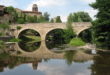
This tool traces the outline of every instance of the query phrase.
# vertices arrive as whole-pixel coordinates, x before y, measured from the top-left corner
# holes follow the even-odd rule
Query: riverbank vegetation
[[[85,43],[91,39],[87,40],[87,38],[90,38],[91,37],[83,38],[83,40],[79,38],[80,36],[78,36],[75,33],[73,29],[72,25],[74,22],[91,22],[92,20],[88,13],[85,12],[77,12],[72,14],[72,13],[68,16],[68,21],[67,21],[67,29],[66,30],[67,30],[67,33],[66,34],[67,34],[66,38],[68,39],[68,44],[72,45],[72,46],[82,46],[85,45]],[[88,35],[86,35],[88,33],[88,31],[82,34],[83,35],[83,37],[88,36]],[[86,40],[85,42],[83,40]],[[68,36],[69,38],[67,38]],[[89,32],[90,33],[90,32]],[[82,36],[81,36],[82,37]]]
[[[93,31],[92,29],[93,32],[94,42],[97,46],[101,48],[110,49],[110,1],[108,0],[96,0],[96,2],[89,5],[92,7],[97,10],[98,10],[98,12],[96,16],[98,18],[96,20],[92,22],[93,26],[92,27]]]
[[[79,38],[73,38],[70,42],[69,44],[73,46],[83,46],[87,44]]]

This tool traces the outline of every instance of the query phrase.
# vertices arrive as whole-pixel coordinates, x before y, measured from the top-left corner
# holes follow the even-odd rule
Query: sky
[[[94,0],[0,0],[0,5],[11,6],[16,7],[14,8],[18,8],[24,10],[30,10],[32,9],[32,5],[35,4],[37,4],[40,12],[45,13],[43,12],[48,12],[50,14],[50,18],[53,18],[57,16],[61,16],[62,21],[65,22],[66,22],[67,18],[67,16],[71,13],[77,12],[79,11],[83,11],[88,12],[93,19],[95,19],[95,17],[93,17],[97,14],[97,10],[95,10],[91,7],[88,5],[94,2],[96,1]]]

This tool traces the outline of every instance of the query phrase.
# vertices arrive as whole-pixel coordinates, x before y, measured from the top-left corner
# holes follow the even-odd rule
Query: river
[[[24,52],[22,53],[17,52],[15,51],[19,51],[20,48],[14,44],[11,46],[8,46],[8,48],[12,49],[8,52],[10,53],[3,54],[0,54],[0,75],[110,75],[110,52],[95,51],[91,50],[65,50],[66,46],[62,45],[62,47],[60,46],[61,49],[59,51],[55,49],[60,49],[58,48],[53,48],[54,50],[46,48],[45,47],[44,45],[38,48],[37,46],[37,51],[31,52],[22,51]]]

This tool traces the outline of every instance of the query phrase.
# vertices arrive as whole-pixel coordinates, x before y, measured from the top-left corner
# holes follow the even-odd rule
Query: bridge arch
[[[12,25],[11,28],[16,30],[13,32],[13,35],[16,37],[18,37],[19,33],[22,31],[26,29],[32,29],[38,31],[41,36],[41,40],[45,40],[45,37],[48,32],[54,29],[61,28],[62,29],[66,29],[66,23],[35,23],[31,24],[22,24]],[[72,24],[74,32],[77,34],[75,35],[79,35],[80,33],[81,32],[86,29],[87,29],[91,27],[91,23],[89,22],[76,22]],[[16,29],[17,26],[21,26],[21,29],[19,30]]]
[[[91,36],[92,32],[91,34],[91,28],[87,28],[89,29],[86,29],[80,32],[78,36],[79,37],[84,41],[87,42],[91,42],[92,40],[92,34]]]
[[[51,49],[55,47],[59,44],[60,45],[64,43],[64,29],[60,28],[55,28],[57,29],[50,30],[46,35],[45,42],[48,49]]]
[[[36,50],[40,47],[41,43],[40,38],[41,40],[41,38],[40,34],[36,31],[31,29],[27,29],[25,30],[24,30],[20,33],[19,34],[18,38],[22,40],[23,41],[21,41],[18,43],[21,49],[27,52],[32,52]]]

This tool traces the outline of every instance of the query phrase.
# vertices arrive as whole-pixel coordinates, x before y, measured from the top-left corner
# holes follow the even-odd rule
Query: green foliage
[[[47,13],[49,12],[45,12],[43,16],[44,16],[45,21],[49,22],[49,16],[51,16]]]
[[[52,23],[54,23],[53,17],[50,21]]]
[[[37,16],[27,16],[27,22],[32,23],[37,23],[38,21],[38,20]]]
[[[38,23],[41,23],[46,22],[46,21],[44,17],[45,16],[42,16],[38,17]]]
[[[1,39],[0,42],[0,48],[4,48],[4,43]]]
[[[17,38],[11,38],[13,39],[9,40],[9,42],[20,42],[22,40]]]
[[[99,12],[98,13],[96,16],[97,18],[98,19],[93,22],[92,30],[93,28],[93,33],[94,41],[97,45],[99,47],[103,48],[110,49],[110,20],[109,22],[110,18],[110,1],[108,0],[96,0],[96,2],[92,4],[90,4],[94,9],[98,9]]]
[[[91,22],[92,20],[88,13],[86,12],[81,11],[79,12],[73,13],[72,15],[72,13],[68,16],[70,17],[72,22]]]
[[[5,30],[10,28],[9,24],[7,23],[3,23],[5,24],[0,24],[0,29],[1,29]]]
[[[64,55],[64,56],[66,60],[68,65],[71,65],[73,61],[73,58],[76,53],[76,51],[66,51]]]
[[[19,30],[23,27],[20,26],[17,26],[16,29]]]
[[[65,35],[64,33],[65,42],[68,43],[69,43],[72,38],[76,36],[76,34],[74,32],[72,25],[72,15],[71,13],[68,17],[68,20],[66,26],[67,27],[64,31]]]
[[[56,19],[56,21],[54,22],[58,23],[62,23],[60,16],[57,16]]]
[[[70,42],[69,44],[73,46],[83,46],[87,43],[83,42],[80,38],[73,38]]]
[[[18,24],[24,24],[25,22],[23,18],[18,18],[17,21]]]
[[[4,33],[0,32],[0,36],[4,35],[2,34]]]
[[[12,22],[16,22],[17,18],[18,18],[18,14],[15,9],[11,6],[5,8],[5,12],[10,14],[11,16],[10,21]]]
[[[88,28],[90,29],[87,29],[81,32],[78,36],[79,37],[85,42],[88,43],[92,43],[93,39],[92,38],[92,28]]]

